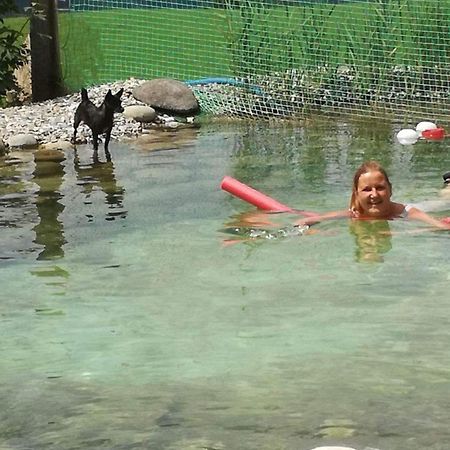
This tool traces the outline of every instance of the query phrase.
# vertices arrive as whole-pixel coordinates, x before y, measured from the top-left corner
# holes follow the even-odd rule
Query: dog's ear
[[[115,97],[120,98],[123,93],[124,89],[122,87],[115,95]]]

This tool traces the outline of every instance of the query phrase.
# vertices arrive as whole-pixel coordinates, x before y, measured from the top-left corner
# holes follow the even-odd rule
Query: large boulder
[[[191,89],[185,83],[172,79],[160,78],[147,81],[136,87],[133,91],[134,98],[144,103],[149,105],[153,108],[158,111],[175,115],[180,115],[185,116],[194,115],[199,112],[199,105]]]

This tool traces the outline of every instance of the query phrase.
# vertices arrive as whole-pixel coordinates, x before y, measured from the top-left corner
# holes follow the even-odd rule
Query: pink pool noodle
[[[282,212],[291,212],[293,209],[244,184],[237,180],[229,176],[225,176],[222,181],[221,186],[222,189],[239,198],[253,205],[262,210]]]
[[[300,214],[309,217],[318,215],[316,213],[308,211],[294,209],[277,201],[266,195],[229,176],[225,176],[222,181],[221,186],[222,189],[239,198],[263,210],[277,212],[291,212]]]

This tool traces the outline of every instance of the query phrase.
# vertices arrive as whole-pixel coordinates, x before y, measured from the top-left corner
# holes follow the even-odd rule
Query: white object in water
[[[356,450],[354,449],[349,447],[335,446],[324,446],[320,447],[317,447],[311,450]]]
[[[437,125],[432,122],[426,121],[422,121],[416,125],[416,131],[421,134],[424,131],[437,128]]]
[[[419,134],[416,130],[412,129],[401,129],[397,134],[397,138],[400,144],[405,145],[411,145],[416,143],[419,138]]]

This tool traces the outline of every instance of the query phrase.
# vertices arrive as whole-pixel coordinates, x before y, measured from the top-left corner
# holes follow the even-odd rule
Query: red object
[[[445,135],[445,131],[444,128],[434,128],[436,129],[431,129],[422,131],[422,135],[425,139],[432,140],[439,140],[444,139]]]
[[[225,176],[221,183],[221,188],[233,195],[263,210],[275,212],[290,212],[303,215],[303,216],[310,217],[317,216],[317,213],[301,210],[294,209],[277,201],[266,195],[229,176]]]
[[[441,221],[443,223],[447,225],[450,225],[450,217],[444,217],[446,218],[442,218]]]
[[[229,176],[225,176],[221,183],[221,188],[233,195],[263,210],[281,212],[295,212],[292,208],[279,202],[260,192]]]

